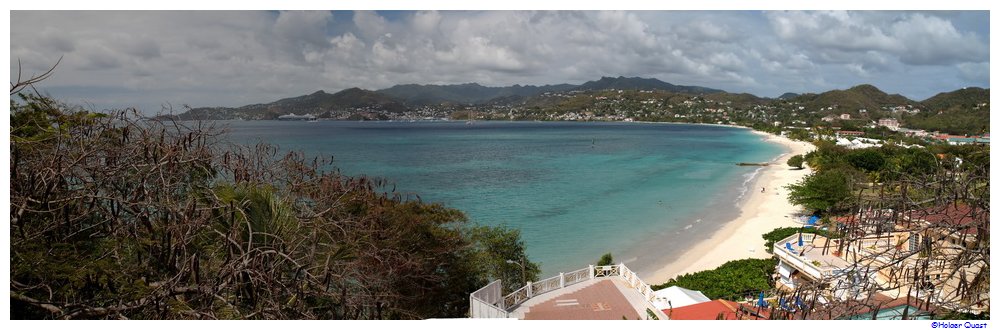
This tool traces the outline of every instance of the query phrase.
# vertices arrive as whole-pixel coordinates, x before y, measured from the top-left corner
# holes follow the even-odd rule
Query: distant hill
[[[788,101],[798,102],[811,111],[823,114],[832,114],[847,113],[864,117],[883,117],[888,112],[882,108],[887,107],[917,105],[918,103],[898,94],[887,94],[876,87],[868,84],[863,84],[844,90],[833,90],[818,94],[810,93],[802,94],[788,99]]]
[[[525,86],[517,85],[505,87],[487,87],[472,83],[453,85],[424,85],[412,84],[398,85],[385,89],[380,90],[377,92],[396,98],[413,105],[427,105],[445,103],[460,103],[464,104],[481,103],[500,98],[533,96],[548,92],[568,90],[576,86],[567,84],[538,86]]]
[[[989,89],[971,87],[938,94],[919,103],[925,108],[922,112],[904,119],[904,123],[907,127],[924,129],[931,131],[939,131],[951,134],[979,134],[989,132],[989,119],[990,115],[989,98]]]
[[[984,102],[988,102],[990,93],[989,89],[985,89],[976,87],[970,87],[948,92],[940,93],[921,102],[922,105],[929,111],[951,112],[959,109],[966,108],[971,109]]]
[[[840,124],[863,125],[882,118],[897,118],[906,127],[953,133],[973,133],[989,131],[989,89],[970,88],[939,94],[918,103],[898,94],[888,94],[867,83],[842,90],[833,90],[821,93],[785,93],[777,100],[744,93],[730,93],[706,87],[675,85],[651,78],[602,77],[579,85],[566,84],[535,86],[488,87],[473,83],[456,85],[399,85],[378,91],[350,88],[331,94],[321,90],[310,94],[282,99],[269,103],[248,105],[239,107],[205,107],[192,109],[173,118],[211,120],[244,119],[248,120],[273,119],[285,114],[311,114],[321,118],[358,119],[387,119],[425,105],[433,106],[433,111],[453,111],[464,105],[511,106],[521,109],[522,113],[540,113],[589,112],[599,114],[613,112],[620,108],[639,109],[657,108],[651,104],[678,105],[684,108],[687,102],[709,102],[706,107],[742,109],[777,106],[779,111],[790,103],[798,109],[801,120],[816,120],[826,115],[848,113],[852,118]],[[669,119],[672,110],[660,110],[665,112]]]
[[[800,96],[800,94],[788,92],[789,93],[785,93],[779,96],[777,99],[792,99],[796,97]]]
[[[618,78],[604,77],[596,81],[589,81],[579,86],[572,89],[585,91],[590,90],[620,89],[625,90],[660,90],[679,93],[698,94],[723,93],[726,91],[698,86],[687,86],[675,85],[652,78],[643,78],[635,77],[627,78],[620,75]]]
[[[283,99],[270,104],[270,109],[277,111],[305,111],[311,113],[319,113],[326,111],[348,110],[361,108],[380,109],[392,112],[401,112],[406,110],[405,106],[398,100],[384,94],[358,88],[349,88],[333,94],[328,94],[321,90],[311,94],[298,97]]]
[[[408,108],[397,99],[375,92],[358,88],[350,88],[333,94],[329,94],[322,90],[306,95],[283,99],[270,103],[249,105],[236,108],[216,107],[195,108],[178,116],[181,119],[201,119],[205,120],[234,119],[238,118],[251,120],[262,119],[274,119],[281,115],[293,113],[298,115],[311,114],[324,117],[335,111],[356,111],[383,110],[391,112],[403,112]]]
[[[660,90],[680,93],[703,94],[725,92],[721,90],[697,86],[685,86],[675,85],[651,78],[603,77],[599,80],[586,82],[580,85],[565,84],[536,86],[529,85],[525,86],[517,85],[502,87],[488,87],[473,83],[453,85],[423,85],[413,84],[397,85],[386,89],[378,90],[378,92],[402,100],[408,104],[415,105],[428,105],[449,102],[453,103],[468,104],[496,103],[496,99],[509,100],[537,96],[547,92],[587,91],[611,89],[634,90]]]

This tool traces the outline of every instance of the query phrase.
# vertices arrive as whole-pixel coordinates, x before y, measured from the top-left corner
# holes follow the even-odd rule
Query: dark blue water
[[[471,126],[461,122],[364,122],[322,121],[316,122],[232,121],[222,123],[229,128],[229,139],[239,143],[266,142],[279,145],[284,150],[301,150],[310,155],[332,156],[344,174],[383,177],[395,183],[397,191],[413,193],[425,201],[439,202],[465,212],[475,223],[507,226],[520,229],[531,259],[541,262],[544,275],[583,268],[597,260],[603,253],[612,252],[618,259],[641,263],[654,261],[644,254],[668,255],[682,251],[697,235],[710,231],[722,220],[732,218],[735,201],[745,189],[744,184],[756,168],[735,166],[736,162],[763,162],[772,160],[784,150],[779,146],[765,142],[747,129],[700,125],[619,123],[526,122],[477,122]],[[676,240],[677,248],[666,251],[645,251],[652,246],[664,247],[663,239]]]

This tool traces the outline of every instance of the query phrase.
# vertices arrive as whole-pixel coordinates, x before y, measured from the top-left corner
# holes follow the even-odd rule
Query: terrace
[[[470,295],[470,318],[501,318],[567,320],[600,319],[657,319],[664,320],[668,317],[652,305],[654,296],[651,288],[623,264],[607,266],[593,266],[530,283],[506,295],[501,295],[501,282],[497,280]]]
[[[849,266],[848,262],[831,254],[837,247],[833,242],[827,242],[828,238],[814,234],[805,234],[792,235],[775,243],[774,248],[774,254],[780,259],[779,268],[783,264],[793,267],[813,280],[818,281],[830,278],[839,274],[841,270]],[[782,279],[787,280],[785,284],[794,287],[792,282],[782,273]]]

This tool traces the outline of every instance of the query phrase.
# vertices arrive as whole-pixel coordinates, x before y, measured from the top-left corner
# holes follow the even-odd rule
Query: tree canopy
[[[788,159],[787,164],[788,166],[798,168],[798,169],[802,169],[803,167],[804,159],[802,155],[794,155]]]
[[[745,259],[729,261],[715,269],[681,275],[662,284],[652,286],[653,291],[672,286],[678,286],[688,289],[700,291],[707,297],[711,299],[720,299],[741,300],[745,298],[754,296],[758,293],[771,290],[773,286],[771,275],[777,265],[777,259]]]
[[[837,168],[818,172],[808,175],[799,182],[786,186],[790,191],[788,199],[792,204],[801,205],[813,210],[821,210],[830,211],[842,206],[842,203],[848,200],[852,195],[852,175],[849,169]]]

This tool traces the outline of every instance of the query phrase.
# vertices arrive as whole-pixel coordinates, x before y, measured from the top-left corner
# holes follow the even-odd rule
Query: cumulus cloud
[[[903,64],[920,65],[946,65],[974,61],[982,61],[988,58],[988,42],[972,31],[958,31],[951,21],[940,17],[929,16],[922,13],[900,13],[896,16],[888,16],[883,13],[834,11],[830,12],[771,12],[767,15],[776,35],[783,40],[824,56],[815,57],[831,62],[863,65],[855,55],[873,52],[898,58]]]
[[[774,97],[786,91],[818,91],[877,81],[884,90],[905,94],[931,92],[892,81],[913,81],[911,72],[950,77],[941,81],[956,85],[952,89],[973,85],[988,87],[988,13],[860,12],[709,12],[525,11],[445,12],[429,11],[384,13],[363,11],[350,13],[308,12],[16,12],[11,13],[11,57],[12,79],[19,59],[27,73],[47,69],[61,56],[65,57],[55,76],[44,84],[71,95],[85,95],[72,101],[89,102],[102,106],[138,106],[155,110],[164,102],[202,106],[236,106],[304,94],[320,89],[331,91],[352,87],[379,89],[402,83],[441,84],[476,82],[487,85],[579,83],[605,76],[651,76],[676,84],[691,84]]]

